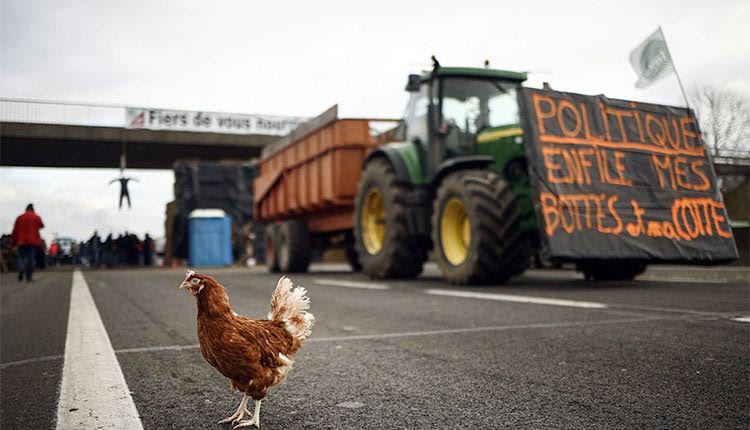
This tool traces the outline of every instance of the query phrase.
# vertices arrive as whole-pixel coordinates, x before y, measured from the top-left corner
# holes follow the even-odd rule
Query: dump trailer
[[[313,254],[337,247],[345,249],[349,262],[355,270],[359,269],[353,238],[354,204],[363,160],[374,147],[390,140],[388,129],[395,130],[401,121],[388,119],[339,119],[336,105],[279,141],[264,148],[261,157],[259,174],[254,183],[254,218],[257,222],[268,223],[264,235],[267,265],[272,271],[295,272],[306,270]]]

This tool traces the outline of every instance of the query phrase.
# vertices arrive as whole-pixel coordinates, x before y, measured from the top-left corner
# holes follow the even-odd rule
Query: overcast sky
[[[674,76],[646,89],[635,89],[636,77],[628,62],[629,53],[661,24],[674,60],[688,92],[698,85],[720,85],[750,95],[750,1],[513,1],[284,1],[57,1],[3,0],[0,7],[0,97],[72,101],[177,109],[299,116],[314,116],[336,103],[341,117],[401,117],[406,101],[405,84],[407,75],[427,68],[434,53],[443,65],[480,66],[488,58],[494,68],[532,72],[528,85],[538,87],[544,80],[560,90],[676,105],[684,103]],[[4,168],[0,168],[0,232],[10,232],[14,219],[31,200],[48,226],[43,232],[48,242],[54,233],[82,240],[95,229],[102,233],[126,231],[163,236],[165,203],[172,200],[172,171],[129,170],[127,174],[140,180],[131,186],[133,210],[117,210],[118,187],[106,184],[119,173],[115,170],[93,169]]]

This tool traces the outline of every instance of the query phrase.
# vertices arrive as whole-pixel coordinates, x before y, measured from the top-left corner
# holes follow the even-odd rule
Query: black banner
[[[696,121],[688,109],[553,91],[524,88],[519,93],[526,152],[541,233],[548,245],[549,257],[567,259],[646,259],[660,261],[705,263],[737,259],[737,253],[722,198],[717,189],[715,175]]]

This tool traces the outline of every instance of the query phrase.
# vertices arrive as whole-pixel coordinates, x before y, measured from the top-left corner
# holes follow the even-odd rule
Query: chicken
[[[292,355],[300,349],[303,341],[310,337],[314,316],[306,311],[309,307],[309,300],[303,287],[293,288],[292,282],[287,277],[281,277],[272,296],[268,319],[257,319],[240,316],[232,311],[225,288],[211,277],[188,270],[180,289],[186,288],[195,297],[197,305],[197,331],[202,354],[208,363],[230,380],[230,388],[243,392],[244,396],[236,412],[228,418],[221,420],[218,424],[229,423],[236,424],[235,428],[254,426],[260,427],[260,405],[268,390],[284,381],[293,365]],[[255,409],[251,419],[242,421],[245,415],[251,415],[246,406],[251,396],[255,402]]]

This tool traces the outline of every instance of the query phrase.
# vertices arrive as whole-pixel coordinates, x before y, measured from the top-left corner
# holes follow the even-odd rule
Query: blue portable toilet
[[[233,263],[231,242],[232,226],[232,220],[222,209],[195,209],[189,215],[188,225],[189,239],[189,264],[194,267],[209,266],[229,266]]]

